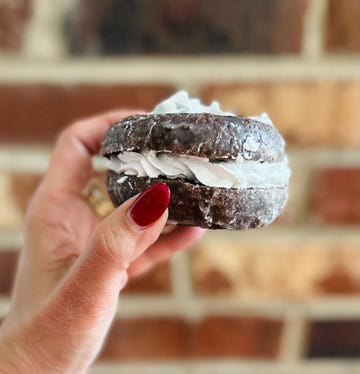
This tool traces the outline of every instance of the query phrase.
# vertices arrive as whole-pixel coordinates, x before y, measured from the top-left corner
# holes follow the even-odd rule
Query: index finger
[[[98,153],[100,148],[102,138],[104,133],[113,123],[126,117],[138,113],[142,113],[142,111],[119,110],[110,112],[104,114],[79,121],[65,129],[60,135],[58,139],[47,171],[44,180],[48,187],[70,192],[80,194],[92,173],[91,156]]]

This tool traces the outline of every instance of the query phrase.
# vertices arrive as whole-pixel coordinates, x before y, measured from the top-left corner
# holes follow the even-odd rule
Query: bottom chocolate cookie
[[[161,182],[166,183],[171,191],[171,201],[169,207],[169,222],[180,225],[195,226],[210,229],[229,229],[234,230],[261,227],[270,223],[279,215],[287,200],[287,188],[276,187],[270,188],[244,188],[240,189],[230,188],[210,187],[193,183],[180,179],[152,178],[145,177],[127,176],[110,171],[108,175],[108,190],[114,205],[118,206],[131,197],[141,192],[150,185]],[[117,182],[121,177],[121,183]]]

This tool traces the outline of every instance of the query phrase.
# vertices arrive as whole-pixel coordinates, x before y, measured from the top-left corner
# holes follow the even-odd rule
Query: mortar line
[[[73,84],[152,84],[168,84],[178,87],[188,86],[195,90],[197,86],[215,83],[232,83],[237,81],[254,82],[272,82],[314,80],[358,80],[358,59],[352,56],[344,57],[322,57],[315,60],[289,56],[275,57],[207,56],[199,57],[144,57],[140,60],[129,57],[94,59],[72,59],[44,62],[29,60],[19,61],[13,58],[0,58],[0,84],[36,84],[41,83],[66,85]]]
[[[173,288],[173,293],[176,299],[182,300],[192,298],[192,289],[191,276],[190,261],[189,257],[188,252],[181,252],[177,253],[171,262],[171,269]]]
[[[0,230],[0,252],[2,249],[18,251],[22,246],[23,244],[23,235],[22,230],[8,230],[4,231]]]
[[[360,305],[358,298],[354,296],[344,297],[331,297],[323,298],[319,300],[315,298],[304,303],[285,300],[277,301],[263,300],[261,299],[245,300],[234,297],[202,297],[200,296],[188,303],[183,302],[180,304],[170,296],[160,296],[156,295],[140,296],[129,296],[125,295],[120,297],[117,313],[118,317],[124,318],[168,316],[179,317],[195,321],[210,315],[219,315],[231,317],[238,316],[244,317],[251,316],[262,318],[277,319],[286,320],[289,316],[294,315],[298,320],[290,321],[290,325],[285,327],[291,330],[284,331],[284,337],[288,342],[290,334],[295,334],[296,340],[293,347],[289,347],[287,351],[282,353],[282,357],[288,359],[296,357],[299,353],[299,351],[303,334],[301,325],[302,319],[315,320],[350,320],[358,318]]]
[[[42,0],[35,0],[33,6],[32,16],[26,28],[22,50],[23,56],[27,58],[32,58],[46,60],[54,60],[65,56],[67,51],[66,42],[63,34],[62,27],[65,11],[69,6],[68,2],[64,0],[54,0],[50,3]]]
[[[0,170],[5,171],[15,171],[29,173],[43,173],[46,171],[50,157],[51,151],[50,147],[38,146],[36,144],[29,146],[0,146]]]
[[[357,359],[327,359],[309,360],[291,364],[285,364],[268,360],[234,359],[216,359],[212,358],[207,360],[196,359],[192,360],[187,359],[181,360],[172,360],[165,362],[160,362],[146,361],[138,362],[132,361],[123,363],[106,361],[95,363],[90,369],[89,374],[113,374],[117,373],[138,374],[164,374],[220,374],[274,374],[313,374],[317,373],[340,374],[358,373],[359,364]]]
[[[302,42],[303,46],[302,50],[302,54],[305,58],[312,59],[319,59],[324,52],[324,43],[326,30],[325,29],[325,21],[327,8],[328,4],[327,0],[310,0],[306,12],[304,19],[303,38]]]
[[[360,241],[357,225],[349,227],[345,227],[342,225],[337,226],[333,225],[331,227],[319,225],[314,226],[313,224],[309,223],[294,226],[290,225],[276,225],[260,230],[263,232],[248,232],[244,233],[244,239],[249,240],[255,239],[260,243],[263,239],[265,243],[270,239],[268,237],[284,239],[291,238],[296,235],[305,239],[303,240],[320,237],[325,240],[330,240],[335,239],[340,240],[353,240],[359,243]],[[0,230],[0,248],[7,246],[17,248],[22,245],[23,239],[22,230],[4,231]],[[189,288],[192,285],[179,284],[179,280],[176,286],[180,288],[175,291],[178,296],[190,297]],[[225,242],[231,241],[238,234],[235,232],[229,232],[227,236],[223,238]],[[182,276],[183,276],[181,268],[182,264],[177,269],[177,276],[180,281]],[[215,233],[209,233],[208,238],[212,235],[218,235]],[[336,250],[335,246],[328,249],[331,250]],[[204,241],[210,240],[205,237]],[[289,248],[289,252],[293,249]]]
[[[298,307],[295,312],[293,311],[286,316],[283,329],[281,340],[280,354],[279,355],[280,362],[289,363],[295,363],[300,361],[303,353],[306,335],[306,321],[305,314],[303,308]]]
[[[191,268],[191,262],[190,258],[191,254],[188,252],[180,252],[176,254],[171,263],[171,269],[173,292],[173,296],[178,309],[182,315],[183,315],[188,319],[197,319],[201,313],[199,310],[199,304],[195,302],[195,299],[193,295],[193,290]]]
[[[0,299],[0,318],[4,317],[6,314],[8,310],[10,303],[10,299],[7,297],[1,296]]]

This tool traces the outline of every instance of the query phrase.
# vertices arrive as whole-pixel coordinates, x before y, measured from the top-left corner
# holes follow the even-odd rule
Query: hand
[[[128,213],[136,198],[127,201],[102,221],[94,215],[81,193],[92,174],[91,155],[98,153],[102,137],[107,128],[115,121],[133,113],[119,111],[77,122],[66,129],[59,137],[48,170],[34,196],[25,219],[25,243],[20,258],[10,309],[0,330],[0,373],[84,373],[97,356],[115,313],[119,294],[129,277],[140,274],[159,262],[166,260],[175,252],[189,246],[202,234],[202,230],[190,227],[179,227],[167,235],[159,236],[167,221],[167,210],[165,205],[158,219],[149,226],[144,228],[137,225]]]

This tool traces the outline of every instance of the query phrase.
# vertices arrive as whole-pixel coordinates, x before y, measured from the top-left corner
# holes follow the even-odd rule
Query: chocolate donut
[[[169,222],[181,225],[192,225],[210,229],[245,229],[265,226],[273,221],[281,212],[287,199],[288,190],[289,170],[285,153],[285,142],[272,124],[252,118],[204,113],[168,113],[130,116],[116,123],[106,132],[102,141],[101,154],[111,160],[112,165],[108,175],[108,190],[115,207],[132,196],[142,191],[149,185],[160,182],[166,183],[171,191],[171,201],[169,207]]]

